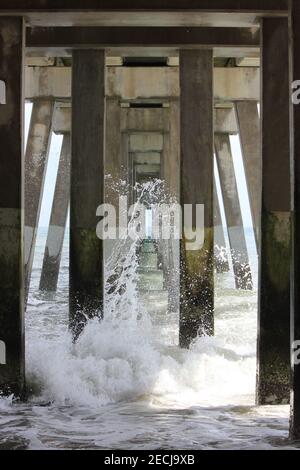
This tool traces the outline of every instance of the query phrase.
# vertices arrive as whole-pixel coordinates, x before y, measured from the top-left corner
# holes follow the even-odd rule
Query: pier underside
[[[188,351],[200,337],[206,340],[215,334],[217,282],[231,276],[234,294],[257,295],[258,304],[256,399],[258,405],[291,404],[291,437],[300,438],[300,367],[295,354],[300,336],[298,250],[300,234],[299,214],[300,102],[298,90],[300,82],[300,8],[297,0],[152,1],[112,1],[81,0],[2,0],[0,7],[0,137],[2,152],[0,163],[0,393],[24,397],[26,392],[24,336],[25,314],[33,276],[39,224],[43,201],[46,196],[45,179],[51,165],[51,139],[59,135],[62,142],[51,199],[51,213],[38,281],[40,295],[55,295],[62,270],[62,254],[66,237],[70,242],[68,272],[69,325],[75,342],[92,320],[105,321],[109,308],[120,308],[129,290],[129,269],[135,267],[134,281],[130,276],[130,286],[137,295],[139,305],[164,323],[176,319],[176,346]],[[24,123],[25,103],[32,105],[26,149]],[[249,228],[254,242],[254,256],[258,266],[258,277],[251,261],[248,236]],[[141,234],[141,213],[145,216],[145,233]],[[110,236],[106,230],[112,219],[115,223]],[[118,211],[109,219],[111,206]]]

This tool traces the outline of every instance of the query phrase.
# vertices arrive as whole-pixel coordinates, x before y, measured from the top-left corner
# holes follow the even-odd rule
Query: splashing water
[[[254,404],[256,348],[256,292],[233,290],[231,273],[219,274],[216,281],[216,336],[197,338],[189,351],[178,348],[178,313],[152,307],[151,314],[139,300],[137,248],[140,240],[120,240],[114,246],[106,263],[105,308],[103,320],[94,319],[88,322],[77,342],[73,344],[67,325],[68,259],[68,246],[66,241],[57,295],[40,294],[37,290],[46,232],[42,231],[39,236],[26,322],[27,346],[27,382],[32,394],[27,404],[14,403],[12,397],[0,400],[0,448],[112,448],[133,449],[178,448],[187,449],[232,448],[269,448],[289,445],[285,440],[288,433],[288,406],[255,408]],[[157,196],[160,184],[156,182],[140,189],[139,200],[147,193]]]

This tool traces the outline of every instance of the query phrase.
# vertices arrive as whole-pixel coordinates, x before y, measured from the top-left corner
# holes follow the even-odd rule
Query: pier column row
[[[264,18],[261,25],[262,46],[261,55],[262,90],[261,107],[262,142],[262,203],[259,281],[258,318],[258,337],[257,404],[270,404],[287,403],[289,399],[290,383],[290,258],[291,254],[290,235],[290,179],[289,102],[290,98],[289,85],[288,36],[288,23],[286,18]]]
[[[170,202],[180,202],[180,111],[179,100],[170,100],[168,113],[164,116],[167,121],[165,125],[169,132],[165,137],[164,149],[163,150],[162,172]],[[165,241],[165,245],[167,253],[167,264],[168,308],[170,312],[178,312],[179,310],[180,260],[180,247],[179,240],[174,240],[173,235],[170,240]]]
[[[70,133],[63,134],[63,140],[58,169],[52,207],[50,221],[45,249],[39,288],[40,290],[52,292],[56,291],[60,267],[66,225],[70,198],[70,171],[71,149],[71,140]]]
[[[24,371],[24,323],[23,236],[23,203],[24,189],[23,154],[23,72],[25,33],[23,17],[0,17],[0,80],[4,81],[6,90],[5,103],[0,105],[0,139],[1,147],[0,170],[0,353],[0,388],[3,393],[13,393],[20,396],[24,389],[25,376]]]
[[[25,231],[24,235],[25,239],[25,250],[24,254],[25,258],[25,293],[27,300],[30,283],[38,226],[43,195],[44,184],[47,168],[51,138],[54,106],[54,100],[48,99],[41,99],[34,101],[33,106],[25,156]]]
[[[214,201],[214,256],[215,268],[217,273],[222,273],[230,271],[228,257],[226,250],[226,245],[224,231],[221,214],[219,198],[217,193],[216,182],[216,176],[214,179],[213,197]]]
[[[299,90],[300,72],[300,4],[298,0],[290,0],[290,11],[291,67],[291,73],[290,82],[299,82],[294,84],[293,90],[296,94],[290,102],[292,122],[291,123],[291,150],[292,160],[291,164],[292,186],[293,190],[292,195],[292,218],[293,222],[292,263],[291,305],[292,341],[300,341],[300,94]],[[291,437],[295,439],[300,439],[300,374],[299,351],[299,342],[295,350],[296,356],[292,368],[292,385],[291,408]]]
[[[235,280],[236,289],[242,289],[251,290],[253,286],[245,236],[237,185],[234,168],[229,135],[223,134],[215,134],[215,141],[216,157],[220,178],[221,188],[222,192],[230,246]]]
[[[189,249],[189,242],[184,236],[184,223],[183,227],[183,237],[181,241],[180,286],[180,347],[188,347],[193,339],[199,334],[213,334],[214,328],[214,307],[213,256],[214,252],[213,231],[213,149],[214,145],[213,116],[213,55],[212,50],[181,50],[180,55],[180,106],[181,168],[181,205],[190,204],[195,208],[196,204],[204,204],[204,244],[193,250]],[[192,229],[196,230],[195,217]]]
[[[251,212],[257,251],[259,250],[261,215],[261,190],[262,172],[261,145],[260,120],[257,103],[256,101],[238,101],[234,103],[238,127],[246,181],[249,198],[250,208]]]
[[[74,50],[73,55],[72,78],[72,144],[71,177],[70,220],[70,325],[75,337],[79,335],[85,325],[86,319],[98,315],[102,316],[103,298],[103,244],[96,234],[96,225],[99,220],[96,216],[96,208],[104,202],[104,154],[105,112],[105,52],[101,50]]]

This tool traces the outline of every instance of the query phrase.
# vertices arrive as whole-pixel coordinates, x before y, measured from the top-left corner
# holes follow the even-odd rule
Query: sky
[[[49,223],[56,179],[59,161],[60,152],[62,144],[62,136],[53,134],[52,132],[50,149],[46,177],[44,188],[44,192],[41,209],[39,224],[40,227],[47,227]],[[32,103],[25,103],[25,146],[26,144],[29,129],[32,107]]]
[[[62,136],[58,136],[53,133],[52,136],[48,163],[42,204],[39,225],[41,227],[47,227],[49,223],[57,172],[62,141]],[[252,227],[252,221],[244,169],[239,138],[238,136],[230,136],[231,145],[239,195],[244,227]],[[29,128],[32,104],[26,102],[25,109],[25,145],[26,143]],[[223,204],[222,202],[220,185],[217,174],[217,191],[219,196],[222,220],[225,225],[225,216]]]

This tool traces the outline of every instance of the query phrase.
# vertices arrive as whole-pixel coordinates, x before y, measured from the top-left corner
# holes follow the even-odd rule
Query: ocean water
[[[65,241],[58,289],[55,294],[43,294],[37,291],[47,230],[39,229],[29,300],[26,316],[26,378],[31,393],[28,403],[15,402],[12,397],[0,399],[0,449],[244,449],[280,449],[297,448],[288,439],[289,406],[255,406],[256,335],[257,313],[257,262],[251,230],[247,235],[255,287],[252,292],[234,290],[232,273],[216,275],[215,338],[199,337],[189,351],[178,349],[178,313],[168,314],[163,303],[157,299],[158,308],[150,313],[140,304],[136,292],[136,264],[132,250],[127,256],[126,291],[122,296],[114,295],[107,298],[105,318],[101,323],[96,320],[91,321],[76,344],[72,343],[68,330],[68,236]]]

